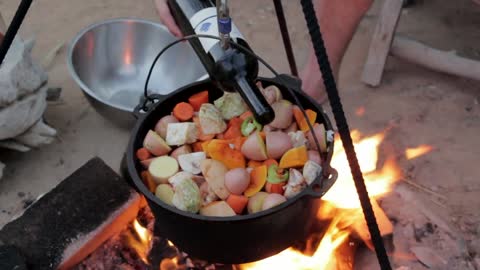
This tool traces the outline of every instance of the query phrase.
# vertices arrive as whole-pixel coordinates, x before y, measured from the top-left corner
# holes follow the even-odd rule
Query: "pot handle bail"
[[[139,103],[135,108],[133,112],[134,118],[138,119],[143,115],[149,111],[154,107],[155,107],[157,103],[163,101],[165,97],[164,95],[156,94],[152,94],[141,98],[140,102]]]
[[[336,181],[338,177],[338,172],[335,168],[329,167],[329,169],[328,178],[323,180],[321,179],[325,176],[323,174],[319,177],[307,187],[307,190],[306,195],[316,198],[320,198],[327,193],[327,192]]]

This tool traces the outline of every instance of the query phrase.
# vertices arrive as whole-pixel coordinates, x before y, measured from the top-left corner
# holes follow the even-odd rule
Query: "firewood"
[[[121,231],[130,222],[136,217],[142,202],[140,195],[99,158],[94,158],[70,175],[51,191],[43,196],[26,210],[22,216],[6,225],[0,232],[0,240],[6,244],[15,246],[24,255],[31,270],[43,269],[68,269],[77,264],[107,240]]]

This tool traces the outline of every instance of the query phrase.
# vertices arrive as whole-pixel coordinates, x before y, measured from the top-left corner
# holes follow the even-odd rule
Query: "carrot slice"
[[[293,106],[293,111],[294,117],[297,123],[300,130],[304,132],[309,131],[309,127],[307,122],[301,110],[298,106]],[[306,115],[307,114],[309,122],[313,126],[316,120],[317,114],[316,112],[310,109],[305,110]]]
[[[234,194],[230,194],[226,201],[227,204],[233,209],[236,214],[241,214],[245,208],[248,203],[248,198],[244,196]]]
[[[247,137],[237,137],[235,138],[230,140],[230,144],[231,142],[234,146],[234,149],[240,151],[241,151],[241,149],[243,145],[243,144],[247,139]]]
[[[266,160],[262,163],[268,167],[266,168],[269,168],[271,164],[272,165],[277,165],[278,167],[278,162],[274,159],[268,159]]]
[[[249,117],[253,116],[253,113],[251,111],[247,111],[245,112],[242,114],[241,114],[239,118],[243,121]]]
[[[244,121],[237,117],[235,117],[230,120],[228,124],[228,128],[224,133],[224,139],[232,139],[243,136],[242,135],[241,130],[241,126],[243,122]]]
[[[267,182],[265,186],[265,190],[269,193],[275,193],[283,195],[284,191],[283,187],[287,184],[285,182],[281,183],[275,184],[268,182]]]
[[[264,163],[260,161],[258,161],[250,160],[247,165],[247,167],[252,168],[254,168],[264,165]]]
[[[147,160],[148,159],[152,157],[151,153],[145,148],[142,147],[136,151],[136,157],[141,161]]]
[[[191,96],[188,100],[189,102],[192,106],[195,111],[199,111],[202,104],[207,103],[208,103],[209,99],[209,96],[208,91],[204,91],[200,92]]]
[[[194,113],[194,110],[192,106],[188,103],[184,102],[180,102],[174,107],[173,111],[173,115],[178,119],[181,121],[185,121],[189,120],[193,117]]]

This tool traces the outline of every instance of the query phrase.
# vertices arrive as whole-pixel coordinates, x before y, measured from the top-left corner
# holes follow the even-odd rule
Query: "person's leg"
[[[316,0],[315,3],[316,14],[318,18],[322,34],[331,66],[333,70],[335,78],[338,78],[339,67],[346,50],[356,30],[359,23],[372,4],[373,0]],[[308,60],[300,76],[303,82],[303,88],[305,92],[321,103],[327,100],[327,96],[324,87],[317,61],[312,49],[310,49]]]

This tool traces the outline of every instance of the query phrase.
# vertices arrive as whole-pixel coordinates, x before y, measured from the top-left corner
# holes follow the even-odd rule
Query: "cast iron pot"
[[[320,202],[320,199],[336,180],[337,174],[335,170],[326,165],[327,171],[301,193],[295,197],[276,207],[255,214],[230,217],[208,217],[184,212],[164,203],[148,190],[141,180],[140,173],[143,169],[135,156],[135,151],[142,147],[143,140],[148,131],[153,128],[160,118],[172,112],[174,105],[185,100],[190,96],[201,91],[208,89],[211,102],[222,95],[222,91],[216,88],[211,81],[205,80],[182,88],[161,99],[147,112],[140,116],[133,130],[126,154],[127,177],[138,191],[144,195],[155,217],[158,236],[167,238],[177,246],[181,251],[186,252],[189,256],[211,262],[229,264],[237,264],[255,261],[274,255],[291,246],[296,242],[306,239],[310,226],[316,217]],[[317,122],[323,122],[327,131],[332,129],[331,124],[320,105],[315,102],[300,91],[295,90],[300,101],[305,109],[309,108],[317,112]],[[278,78],[272,79],[261,78],[264,87],[273,84],[280,88],[285,99],[294,100],[285,87],[280,84]],[[329,165],[333,150],[333,142],[329,142],[325,161]]]

